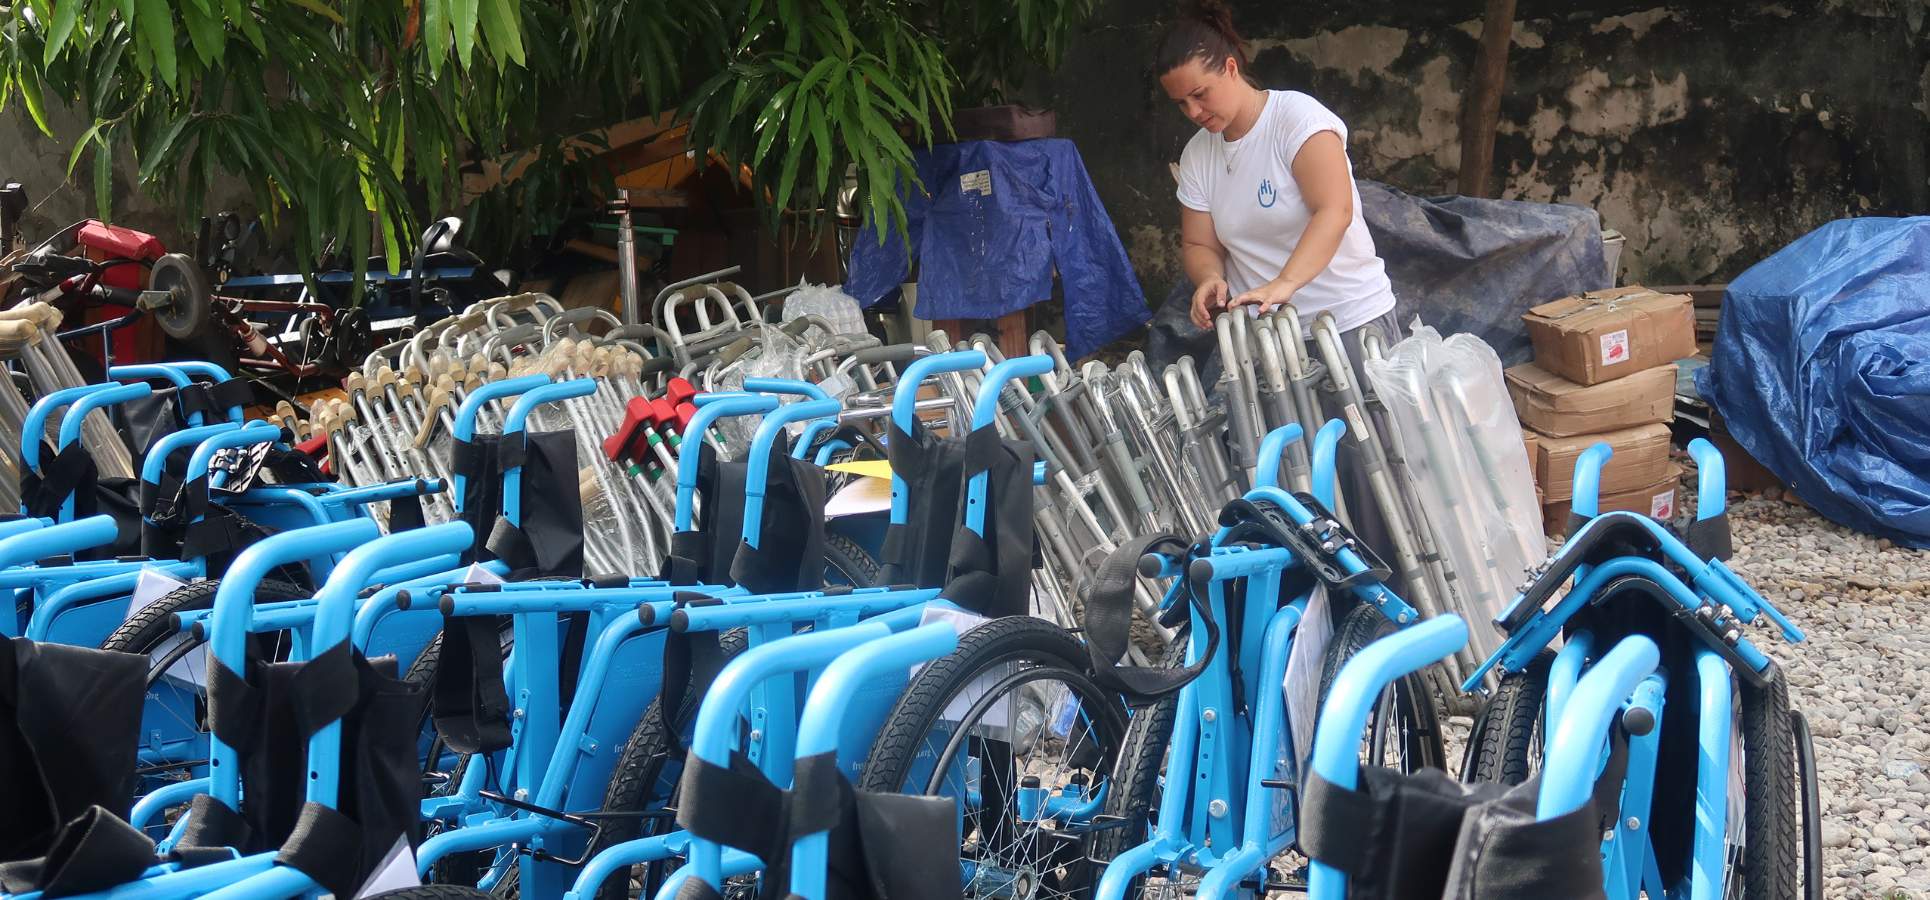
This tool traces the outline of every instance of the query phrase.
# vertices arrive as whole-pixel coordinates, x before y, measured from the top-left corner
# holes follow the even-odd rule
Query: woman
[[[1162,40],[1156,66],[1161,86],[1183,115],[1202,128],[1185,146],[1178,169],[1183,267],[1193,287],[1190,319],[1199,329],[1211,328],[1217,312],[1251,306],[1263,312],[1291,302],[1305,327],[1322,311],[1331,311],[1362,384],[1360,333],[1372,324],[1390,341],[1399,336],[1394,293],[1359,210],[1360,202],[1345,147],[1346,125],[1307,93],[1261,89],[1249,79],[1245,49],[1222,0],[1194,0]],[[1342,494],[1355,532],[1385,559],[1393,559],[1386,530],[1359,467],[1343,452],[1340,464]]]

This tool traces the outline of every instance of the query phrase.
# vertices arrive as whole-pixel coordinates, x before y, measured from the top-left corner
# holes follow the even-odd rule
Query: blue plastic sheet
[[[1698,391],[1720,412],[1734,439],[1832,521],[1914,547],[1930,547],[1930,217],[1849,219],[1833,222],[1805,236],[1737,277],[1728,287],[1711,365],[1698,374]]]
[[[916,313],[922,319],[994,319],[1052,298],[1055,271],[1062,290],[1068,352],[1076,360],[1137,327],[1151,317],[1130,262],[1073,143],[1062,138],[1012,142],[976,141],[942,145],[916,153],[917,173],[927,193],[911,190],[905,198],[911,248],[919,267]],[[881,241],[870,226],[855,240],[844,290],[868,308],[896,291],[911,269],[904,241],[894,232]]]

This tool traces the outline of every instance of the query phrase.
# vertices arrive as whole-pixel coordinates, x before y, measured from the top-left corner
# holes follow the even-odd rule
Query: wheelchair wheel
[[[1740,771],[1743,813],[1738,847],[1732,800],[1728,867],[1723,896],[1743,900],[1796,900],[1799,896],[1799,845],[1802,835],[1797,823],[1796,770],[1796,741],[1788,701],[1786,679],[1778,669],[1762,688],[1737,680],[1742,758]],[[1739,786],[1732,776],[1731,791]]]
[[[878,579],[882,566],[867,550],[847,535],[827,531],[824,542],[824,552],[826,568],[825,581],[827,586],[843,585],[858,588],[878,586]]]
[[[1150,707],[1133,712],[1119,762],[1115,768],[1105,806],[1105,826],[1094,830],[1090,855],[1100,870],[1116,856],[1148,839],[1161,797],[1160,786],[1176,718],[1178,695],[1176,691]],[[1182,629],[1159,664],[1173,669],[1184,665],[1188,637]],[[1145,879],[1135,879],[1127,891],[1128,898],[1141,896]]]
[[[677,746],[660,725],[661,696],[650,703],[618,759],[601,811],[610,815],[589,850],[589,857],[617,844],[674,830],[676,825],[670,813],[683,768]],[[653,897],[673,865],[653,864],[632,868],[627,880],[613,877],[601,885],[596,896],[605,900],[623,900],[632,896]],[[748,636],[741,628],[723,633],[719,642],[726,658],[733,657],[747,647]],[[694,713],[695,685],[686,690],[682,707]],[[691,716],[686,714],[677,725],[679,729],[689,728]],[[643,815],[663,811],[661,816]]]
[[[1362,760],[1367,765],[1391,768],[1409,774],[1428,768],[1446,768],[1445,755],[1434,695],[1419,672],[1396,681],[1382,695],[1362,734]],[[1364,604],[1356,606],[1337,624],[1323,663],[1319,692],[1322,705],[1344,664],[1374,641],[1394,632],[1396,626],[1375,608]]]
[[[1542,714],[1549,670],[1555,655],[1552,651],[1544,651],[1535,657],[1524,671],[1505,676],[1479,711],[1471,731],[1463,764],[1462,781],[1518,785],[1526,781],[1539,767],[1543,743]]]
[[[208,735],[205,662],[195,653],[207,643],[204,638],[177,630],[172,619],[178,613],[211,608],[220,581],[206,580],[177,588],[131,616],[104,641],[100,649],[139,654],[150,658],[141,732],[149,742],[141,748],[139,773],[144,777],[172,780],[189,777],[207,763]],[[287,633],[252,635],[249,656],[278,661],[286,658],[289,648]],[[263,580],[256,589],[256,603],[303,599],[312,592],[285,581]]]
[[[956,797],[958,801],[965,897],[1071,898],[1088,896],[1100,870],[1088,858],[1102,791],[1120,758],[1127,732],[1127,713],[1116,696],[1097,686],[1085,673],[1087,653],[1077,638],[1052,623],[1027,616],[988,621],[963,635],[956,651],[921,668],[889,713],[858,780],[860,790]]]

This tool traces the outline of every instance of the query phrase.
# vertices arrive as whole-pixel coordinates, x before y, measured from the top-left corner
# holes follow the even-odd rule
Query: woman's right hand
[[[1204,330],[1211,328],[1215,315],[1226,307],[1229,291],[1226,281],[1221,278],[1211,278],[1200,284],[1193,294],[1191,309],[1191,318],[1196,327]]]

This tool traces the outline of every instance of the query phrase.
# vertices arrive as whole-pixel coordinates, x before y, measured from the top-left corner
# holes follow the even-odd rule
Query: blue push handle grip
[[[360,593],[385,571],[411,565],[417,561],[445,556],[453,557],[469,549],[475,537],[468,523],[453,521],[432,526],[399,531],[360,545],[349,551],[331,572],[326,583],[316,597],[317,605],[313,626],[314,646],[324,650],[348,639]]]
[[[185,370],[176,365],[166,364],[140,364],[136,365],[119,365],[111,367],[107,370],[107,377],[118,380],[137,380],[155,379],[168,381],[177,387],[187,387],[193,383],[192,376]]]
[[[1003,388],[1009,382],[1024,378],[1038,376],[1052,371],[1054,366],[1052,358],[1046,355],[1035,355],[1004,360],[995,366],[984,376],[975,399],[972,427],[976,429],[991,426],[995,420],[998,399]]]
[[[0,569],[28,564],[38,560],[69,554],[85,549],[107,545],[115,540],[119,529],[111,516],[103,514],[35,529],[12,535],[0,540]]]
[[[820,419],[806,425],[796,444],[793,449],[792,454],[795,458],[802,459],[806,458],[810,449],[826,431],[830,431],[838,427],[838,421],[831,419]]]
[[[1331,687],[1328,699],[1319,717],[1313,753],[1313,771],[1342,789],[1356,789],[1359,770],[1359,736],[1382,691],[1394,681],[1452,655],[1467,642],[1468,627],[1460,617],[1450,614],[1427,620],[1369,644],[1344,666]],[[1345,874],[1316,860],[1310,870],[1309,897],[1315,900],[1343,900],[1346,890]]]
[[[1537,800],[1536,819],[1546,821],[1577,809],[1592,796],[1601,751],[1614,715],[1642,681],[1655,671],[1660,659],[1658,646],[1648,637],[1638,635],[1624,638],[1583,676],[1563,708],[1550,748]]]
[[[744,390],[750,392],[783,394],[800,396],[813,400],[824,400],[831,399],[829,394],[817,384],[795,379],[755,377],[745,379],[743,383]]]
[[[694,514],[693,506],[697,477],[697,454],[701,452],[703,434],[719,419],[730,416],[742,416],[768,413],[778,408],[779,400],[772,394],[746,394],[739,396],[730,396],[702,403],[692,416],[684,431],[686,438],[679,455],[677,469],[677,502],[675,514],[676,531],[689,531]],[[689,465],[683,464],[686,457],[691,461]]]
[[[984,352],[973,350],[949,352],[920,358],[908,365],[901,375],[893,396],[892,421],[902,432],[913,433],[917,394],[923,381],[938,374],[981,369],[987,364]]]
[[[225,382],[232,379],[231,374],[224,368],[212,362],[200,361],[177,361],[166,364],[191,374],[205,377],[217,383]]]
[[[21,462],[30,468],[39,469],[42,438],[46,431],[47,422],[56,410],[67,406],[96,391],[110,389],[114,385],[94,384],[58,390],[44,396],[31,407],[23,423],[21,435]]]
[[[79,439],[82,424],[89,413],[103,407],[149,396],[153,389],[145,383],[107,385],[100,390],[93,391],[79,398],[72,404],[72,408],[62,421],[58,437],[58,449],[65,449]]]
[[[1720,516],[1726,509],[1726,462],[1720,451],[1708,439],[1698,437],[1689,442],[1688,449],[1696,463],[1698,472],[1697,485],[1698,497],[1697,520],[1705,520]]]
[[[277,440],[281,433],[280,429],[266,422],[255,421],[236,429],[218,434],[205,440],[196,447],[190,459],[185,478],[192,481],[208,474],[214,455],[221,450],[242,447]]]
[[[1279,487],[1279,471],[1282,460],[1289,446],[1303,436],[1304,432],[1298,423],[1288,423],[1272,430],[1263,439],[1259,452],[1259,460],[1255,475],[1255,486]]]
[[[550,376],[537,374],[483,384],[470,393],[458,410],[455,421],[454,434],[457,439],[467,441],[473,438],[475,422],[485,404],[491,401],[527,392],[541,386],[551,383]]]
[[[1331,419],[1322,426],[1315,436],[1312,455],[1311,476],[1311,489],[1316,498],[1331,511],[1335,508],[1336,496],[1337,453],[1340,442],[1347,432],[1347,426],[1342,419]]]
[[[753,437],[746,473],[746,495],[741,534],[744,541],[755,549],[760,544],[763,500],[768,491],[770,454],[778,436],[789,423],[816,419],[835,418],[842,410],[842,404],[834,399],[799,401],[781,407],[765,417]]]
[[[1599,515],[1599,501],[1601,473],[1613,452],[1612,447],[1605,442],[1599,442],[1584,450],[1577,459],[1573,479],[1571,509],[1577,515],[1588,520]]]
[[[232,422],[224,422],[215,424],[193,427],[170,433],[156,439],[143,459],[141,475],[142,481],[159,486],[169,456],[181,448],[197,444],[224,433],[238,429],[242,425]]]
[[[585,396],[595,392],[596,384],[593,379],[582,378],[541,385],[524,392],[516,401],[505,418],[503,433],[511,433],[523,430],[527,418],[537,405]]]

